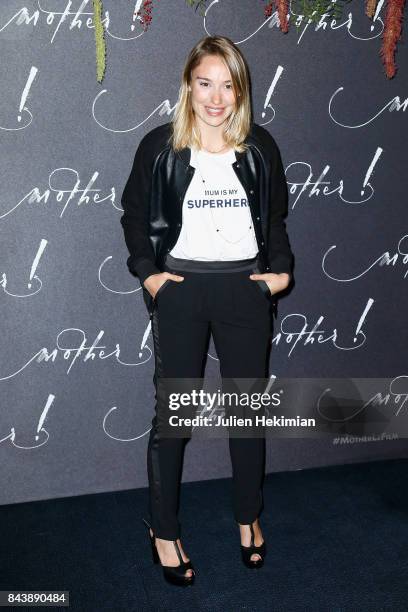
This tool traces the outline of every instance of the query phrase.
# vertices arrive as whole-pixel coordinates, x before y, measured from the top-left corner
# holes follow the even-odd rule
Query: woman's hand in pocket
[[[272,295],[286,289],[289,284],[290,280],[290,275],[287,273],[265,273],[261,274],[257,273],[250,274],[250,278],[254,281],[262,280],[265,281]]]
[[[154,300],[157,292],[167,279],[177,282],[182,282],[185,277],[173,274],[166,271],[148,276],[145,280],[143,285],[149,293]]]

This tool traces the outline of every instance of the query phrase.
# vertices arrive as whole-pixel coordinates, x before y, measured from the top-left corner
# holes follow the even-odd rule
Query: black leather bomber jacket
[[[120,219],[124,232],[125,241],[130,254],[127,260],[129,271],[140,279],[141,286],[149,275],[163,271],[164,258],[177,242],[182,222],[182,206],[185,194],[195,171],[194,167],[190,165],[190,147],[176,153],[167,142],[170,135],[170,122],[154,128],[143,137],[136,151],[132,168],[121,198],[123,213]],[[287,184],[278,147],[274,139],[266,129],[252,122],[250,133],[245,140],[250,149],[242,153],[235,151],[236,160],[232,165],[247,195],[259,250],[259,272],[292,273],[293,258],[283,218],[287,211]]]

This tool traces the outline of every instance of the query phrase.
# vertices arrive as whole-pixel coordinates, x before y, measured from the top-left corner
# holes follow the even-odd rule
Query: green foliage
[[[100,84],[105,74],[106,64],[105,60],[106,56],[106,45],[104,35],[104,28],[102,22],[102,0],[93,0],[94,18],[96,53],[96,66],[97,80]]]
[[[204,17],[206,5],[207,0],[185,0],[188,5],[196,10],[200,9],[200,15]]]
[[[299,27],[306,22],[319,23],[319,22],[323,15],[327,15],[326,20],[331,19],[339,20],[342,16],[344,11],[344,5],[352,1],[350,0],[292,0],[291,5],[290,22],[296,23],[296,27]]]
[[[342,16],[344,9],[344,5],[352,1],[350,0],[292,0],[291,2],[288,0],[288,8],[290,8],[290,22],[296,23],[298,19],[300,23],[304,23],[308,21],[318,23],[324,14],[328,15],[327,19],[334,19],[339,20]],[[204,16],[207,0],[185,0],[186,3],[196,11],[200,8],[200,15]],[[257,6],[255,10],[259,10]],[[298,17],[302,16],[302,20]],[[298,22],[297,27],[300,27]]]

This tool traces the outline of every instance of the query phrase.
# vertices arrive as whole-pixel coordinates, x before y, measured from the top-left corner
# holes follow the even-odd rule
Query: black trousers
[[[177,259],[167,255],[165,267],[167,271],[184,276],[183,282],[176,282],[169,279],[161,286],[153,302],[151,317],[155,359],[156,404],[148,446],[147,465],[149,484],[149,498],[148,511],[153,531],[158,538],[172,540],[179,538],[181,533],[178,512],[183,457],[186,438],[162,437],[158,434],[158,420],[162,409],[157,387],[157,377],[172,378],[202,378],[210,331],[216,348],[222,378],[264,378],[268,376],[268,353],[270,346],[271,320],[271,295],[265,281],[252,281],[248,275],[259,270],[256,259],[227,262],[207,262]],[[265,439],[261,437],[230,437],[229,446],[233,474],[232,502],[235,521],[248,525],[258,517],[263,505],[262,487],[265,470]]]

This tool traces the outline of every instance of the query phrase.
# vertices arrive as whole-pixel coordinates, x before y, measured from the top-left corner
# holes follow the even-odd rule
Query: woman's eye
[[[200,82],[200,85],[202,86],[206,86],[209,84],[206,82]],[[227,87],[226,85],[227,89],[231,90],[232,89],[232,85],[227,85]]]

